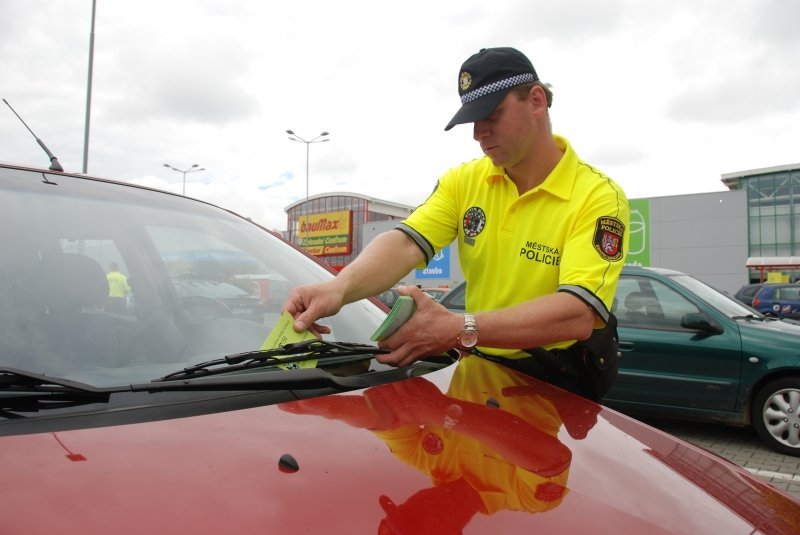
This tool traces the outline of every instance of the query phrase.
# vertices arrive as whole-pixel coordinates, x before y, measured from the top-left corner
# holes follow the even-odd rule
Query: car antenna
[[[58,160],[56,156],[54,156],[41,139],[38,138],[31,129],[25,122],[8,102],[4,97],[3,101],[19,119],[35,138],[37,142],[42,148],[50,159],[51,164],[49,169],[54,171],[63,172],[64,170]]]

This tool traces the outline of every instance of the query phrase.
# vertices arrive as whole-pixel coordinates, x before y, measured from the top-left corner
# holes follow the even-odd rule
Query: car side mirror
[[[705,314],[699,313],[688,313],[683,316],[681,320],[681,327],[692,330],[700,331],[709,334],[721,334],[725,331],[720,326],[708,318]]]

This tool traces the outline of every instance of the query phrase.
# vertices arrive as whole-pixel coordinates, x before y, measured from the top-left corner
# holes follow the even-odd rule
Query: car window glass
[[[800,300],[800,287],[790,286],[792,287],[782,287],[776,289],[776,295],[777,299],[794,301]]]
[[[93,260],[106,271],[106,276],[109,287],[108,300],[103,307],[106,311],[133,316],[135,312],[135,301],[127,274],[129,273],[123,257],[114,241],[110,239],[71,239],[63,238],[58,240],[62,253],[82,255]]]
[[[457,286],[442,299],[441,304],[450,310],[456,310],[463,311],[467,308],[465,302],[466,296],[466,284],[462,284]]]
[[[731,318],[742,316],[746,316],[754,314],[754,310],[744,305],[738,301],[691,276],[683,274],[669,275],[670,280],[684,287],[694,296],[712,306],[713,308]]]
[[[176,293],[180,297],[198,296],[225,301],[250,296],[261,300],[264,305],[270,305],[274,308],[281,306],[290,288],[286,277],[273,270],[247,252],[213,235],[184,229],[150,226],[148,232],[168,272]]]
[[[4,184],[0,201],[0,244],[5,254],[0,256],[0,365],[20,368],[101,386],[145,382],[185,366],[259,348],[280,316],[282,306],[291,287],[328,279],[332,273],[281,241],[277,236],[241,218],[206,205],[144,189],[68,177],[59,177],[58,188],[27,179]],[[376,307],[360,302],[346,305],[338,315],[320,321],[332,331],[322,336],[327,340],[365,343],[385,315]],[[131,289],[121,291],[120,308],[111,307],[109,271],[113,262]]]
[[[616,315],[621,326],[630,326],[644,328],[656,328],[681,329],[681,319],[685,314],[699,312],[698,307],[693,304],[674,290],[661,282],[650,278],[631,276],[622,276],[619,281],[612,311]]]
[[[677,292],[664,284],[657,281],[653,281],[653,290],[658,300],[663,316],[663,324],[678,328],[680,327],[683,316],[687,314],[700,312],[699,308]]]

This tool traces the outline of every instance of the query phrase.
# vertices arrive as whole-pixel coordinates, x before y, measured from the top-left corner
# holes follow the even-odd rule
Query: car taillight
[[[752,304],[752,308],[753,308],[757,307],[760,303],[760,301],[757,297],[757,296],[753,298]]]

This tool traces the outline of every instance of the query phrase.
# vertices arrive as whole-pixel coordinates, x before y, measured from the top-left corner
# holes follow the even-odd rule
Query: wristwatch
[[[478,339],[478,330],[475,315],[470,313],[464,313],[464,325],[461,333],[457,340],[462,349],[472,349],[477,345]]]

